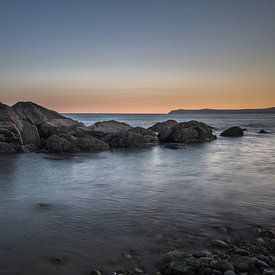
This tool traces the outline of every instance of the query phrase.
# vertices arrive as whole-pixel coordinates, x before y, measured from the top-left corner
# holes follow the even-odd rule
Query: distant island
[[[197,113],[201,113],[205,114],[212,113],[223,114],[223,113],[227,114],[234,113],[241,113],[245,114],[254,113],[271,114],[275,114],[275,107],[269,107],[271,108],[253,109],[196,109],[198,110],[192,109],[194,110],[188,109],[184,109],[172,110],[167,114],[176,114]]]

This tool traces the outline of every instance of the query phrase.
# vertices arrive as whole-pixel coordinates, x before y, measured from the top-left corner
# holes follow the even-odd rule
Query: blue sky
[[[259,107],[275,104],[275,0],[211,0],[205,1],[118,0],[65,0],[40,0],[30,1],[0,0],[0,100],[11,104],[19,100],[32,100],[63,111],[118,112],[164,112],[178,107],[187,108],[214,107],[220,108]]]

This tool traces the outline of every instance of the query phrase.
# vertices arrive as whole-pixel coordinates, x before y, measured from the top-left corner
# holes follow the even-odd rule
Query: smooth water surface
[[[107,271],[127,267],[141,267],[150,272],[154,263],[162,254],[172,248],[190,249],[207,245],[212,237],[218,234],[216,228],[225,225],[231,227],[233,231],[247,234],[247,228],[260,225],[270,227],[275,227],[275,115],[193,115],[183,116],[151,115],[69,115],[89,125],[97,121],[114,119],[127,122],[132,125],[149,126],[156,122],[175,118],[179,121],[194,119],[203,121],[214,127],[217,134],[226,127],[237,125],[247,128],[244,138],[220,138],[210,143],[190,146],[179,150],[170,150],[161,146],[140,150],[123,150],[71,155],[61,158],[42,154],[0,155],[0,274],[88,274],[91,269],[100,267]],[[257,133],[262,128],[272,133],[263,135]],[[129,255],[136,255],[130,259]]]

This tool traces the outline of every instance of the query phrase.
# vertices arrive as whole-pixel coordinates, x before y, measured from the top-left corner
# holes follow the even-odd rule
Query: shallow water
[[[40,154],[10,155],[0,155],[0,274],[89,274],[89,270],[100,267],[107,271],[126,268],[141,267],[150,273],[152,266],[161,254],[174,247],[189,249],[206,246],[211,238],[219,234],[217,228],[221,226],[230,226],[233,231],[243,235],[248,234],[251,226],[275,227],[275,115],[193,115],[185,116],[149,115],[69,115],[89,125],[97,121],[114,119],[127,122],[132,125],[149,126],[156,122],[174,118],[180,121],[194,119],[203,121],[214,127],[217,134],[228,126],[239,125],[248,129],[244,138],[219,138],[215,141],[178,150],[170,150],[160,146],[142,150],[123,150],[71,155],[64,158]],[[256,134],[262,128],[272,133],[266,135]],[[61,257],[63,262],[58,261],[55,257]]]

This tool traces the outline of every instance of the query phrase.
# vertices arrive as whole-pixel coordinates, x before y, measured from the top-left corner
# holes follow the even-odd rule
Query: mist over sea
[[[97,266],[105,266],[106,270],[113,270],[117,263],[132,266],[136,265],[133,259],[127,259],[127,255],[136,253],[142,266],[149,268],[160,256],[172,247],[189,249],[207,246],[211,238],[220,234],[216,229],[225,226],[230,227],[233,231],[249,238],[250,231],[254,226],[275,227],[275,114],[237,114],[139,115],[67,114],[66,116],[76,119],[87,125],[106,120],[117,120],[135,126],[149,127],[157,122],[172,119],[179,121],[197,120],[204,122],[213,127],[219,139],[209,143],[188,146],[178,150],[171,150],[161,146],[137,150],[120,150],[69,155],[64,158],[58,158],[44,154],[0,155],[0,274],[84,274],[88,270]],[[246,128],[245,136],[240,138],[219,138],[220,131],[236,125]],[[51,263],[51,258],[63,256],[67,264],[58,268]],[[258,134],[261,129],[266,130],[270,134]]]

